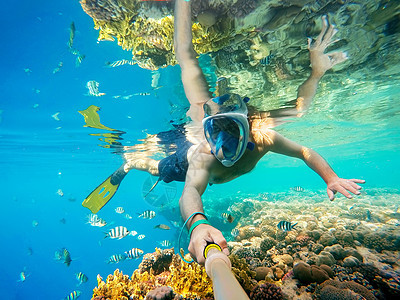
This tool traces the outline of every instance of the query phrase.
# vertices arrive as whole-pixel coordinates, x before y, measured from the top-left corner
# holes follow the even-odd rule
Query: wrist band
[[[206,215],[204,213],[200,212],[194,212],[187,218],[182,227],[178,238],[178,242],[179,254],[184,262],[189,263],[193,262],[193,259],[190,261],[185,260],[185,259],[181,253],[180,250],[181,249],[180,244],[181,236],[186,225],[189,220],[194,216],[198,214],[200,214],[204,216],[207,219]]]
[[[194,222],[190,228],[188,234],[190,239],[192,231],[196,228],[194,227],[196,227],[201,224],[205,224],[210,225],[210,223],[206,220],[199,220],[195,222]]]

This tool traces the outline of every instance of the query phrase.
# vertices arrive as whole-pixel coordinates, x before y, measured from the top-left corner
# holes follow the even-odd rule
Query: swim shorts
[[[187,154],[188,150],[193,144],[186,139],[184,125],[174,125],[175,129],[169,131],[161,132],[156,136],[161,140],[157,143],[165,145],[176,147],[176,152],[165,158],[160,161],[158,167],[160,179],[167,183],[174,181],[179,181],[184,182],[186,177],[187,170],[189,165],[187,158]]]

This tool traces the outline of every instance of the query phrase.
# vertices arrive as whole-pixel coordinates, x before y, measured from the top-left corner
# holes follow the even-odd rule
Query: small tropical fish
[[[34,109],[35,109],[39,107],[39,103],[38,105],[37,103],[32,106]]]
[[[107,222],[104,220],[96,216],[96,219],[90,220],[86,223],[88,223],[92,226],[97,227],[103,227],[107,225]]]
[[[81,293],[81,291],[77,291],[79,290],[71,292],[68,296],[63,299],[65,300],[74,300],[80,297]]]
[[[61,197],[65,196],[64,195],[63,191],[61,190],[63,189],[58,189],[56,193]],[[59,114],[58,112],[57,115]]]
[[[280,221],[277,225],[278,229],[282,230],[283,231],[287,232],[292,230],[296,228],[294,228],[297,224],[297,222],[292,224],[291,222],[285,221]]]
[[[141,240],[145,238],[145,235],[143,234],[139,235],[137,237],[138,240]]]
[[[37,94],[39,94],[41,92],[40,89],[35,88],[31,89]]]
[[[270,64],[272,59],[275,56],[272,54],[269,55],[263,58],[258,62],[263,65],[268,65]]]
[[[27,250],[27,255],[31,256],[32,254],[33,256],[33,249],[30,247],[28,247]]]
[[[107,262],[107,263],[111,264],[109,263],[119,263],[120,261],[124,261],[127,257],[123,254],[115,254],[111,256]]]
[[[29,275],[27,275],[25,271],[22,271],[20,274],[20,277],[19,275],[20,279],[17,281],[21,282],[24,282]],[[23,269],[25,270],[25,268]]]
[[[129,235],[134,236],[138,235],[137,234],[137,232],[135,231],[130,231]]]
[[[124,207],[117,207],[115,210],[115,212],[119,214],[123,214],[125,212],[123,208]]]
[[[155,217],[156,213],[154,211],[150,210],[148,210],[144,211],[141,215],[140,213],[138,217],[140,218],[147,219],[151,219]]]
[[[57,116],[61,113],[59,112],[54,113],[56,114],[51,115],[52,118],[57,121],[60,121],[59,117]],[[64,196],[62,195],[64,194],[60,195],[60,193],[56,192],[61,196]]]
[[[171,223],[172,223],[174,227],[179,228],[180,228],[180,226],[179,222],[175,221],[171,221]]]
[[[125,214],[125,218],[129,220],[133,218],[132,217],[130,214]]]
[[[72,261],[69,251],[65,248],[61,248],[61,249],[56,251],[55,254],[55,259],[64,263],[69,267]]]
[[[135,96],[147,96],[152,95],[150,93],[146,92],[142,92],[133,94]]]
[[[37,222],[39,221],[34,220],[33,219],[32,224],[33,227],[37,227],[39,223]]]
[[[78,50],[74,48],[70,48],[69,50],[73,55],[80,56],[80,54],[79,50]]]
[[[171,241],[167,240],[164,240],[160,242],[159,243],[161,247],[167,247],[165,248],[171,247],[172,244]]]
[[[239,229],[238,228],[234,228],[233,230],[232,228],[231,235],[232,237],[236,238],[239,234]]]
[[[233,222],[235,218],[230,214],[226,212],[224,212],[221,214],[221,218],[224,220],[225,224],[227,221],[227,223],[231,223]]]
[[[24,68],[24,72],[29,75],[31,72],[32,74],[32,70],[28,68]]]
[[[292,187],[291,190],[293,191],[300,192],[304,192],[304,188],[300,186],[294,186],[296,187]]]
[[[354,207],[354,205],[353,205],[349,207],[348,208],[349,211],[353,209]]]
[[[126,227],[122,226],[118,226],[114,228],[113,228],[108,232],[106,234],[104,238],[106,238],[108,237],[112,239],[121,239],[125,237],[129,234],[129,231]]]
[[[55,74],[61,71],[61,69],[63,66],[63,62],[59,62],[56,68],[54,69],[53,70],[53,74]]]
[[[73,46],[73,41],[75,36],[75,32],[76,30],[74,22],[72,22],[70,26],[70,35],[69,40],[67,44],[69,48],[72,48]]]
[[[80,54],[76,59],[75,65],[77,66],[75,67],[79,67],[83,60],[86,56],[82,54]]]
[[[170,227],[167,225],[163,224],[159,224],[153,227],[156,228],[164,230],[170,230]]]
[[[66,220],[67,219],[63,218],[61,220],[60,218],[60,223],[65,224],[66,224]]]
[[[77,273],[76,274],[76,278],[79,282],[79,285],[83,283],[86,283],[88,281],[88,277],[85,274],[81,272]]]
[[[106,94],[104,93],[100,93],[98,87],[99,87],[99,83],[93,80],[87,82],[86,86],[88,90],[88,94],[89,96],[93,96],[98,97],[103,96]]]
[[[369,221],[367,222],[371,221],[371,214],[370,210],[367,209],[366,212],[366,221]]]
[[[131,65],[137,64],[136,63],[136,61],[132,60],[120,59],[122,60],[118,60],[113,62],[107,62],[106,65],[108,67],[116,67],[121,66],[126,64]]]
[[[144,251],[138,248],[133,248],[130,250],[125,252],[125,253],[127,256],[127,258],[132,259],[136,259],[140,257],[142,254],[143,256]]]

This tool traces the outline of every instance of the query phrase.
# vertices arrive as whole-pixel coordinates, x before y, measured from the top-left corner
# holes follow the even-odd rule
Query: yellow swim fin
[[[96,213],[113,197],[117,190],[124,177],[126,176],[127,172],[124,171],[124,165],[123,165],[118,169],[103,182],[94,190],[88,195],[82,203],[82,207],[83,206],[91,210],[92,213]]]

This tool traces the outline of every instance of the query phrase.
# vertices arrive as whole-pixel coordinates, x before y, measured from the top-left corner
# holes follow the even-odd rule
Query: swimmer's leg
[[[146,171],[151,174],[157,176],[159,175],[158,168],[158,163],[160,162],[150,158],[140,157],[142,158],[131,158],[127,160],[127,162],[122,165],[94,190],[86,197],[82,204],[85,208],[86,207],[91,210],[92,213],[97,213],[115,194],[120,184],[127,174],[131,169]]]

